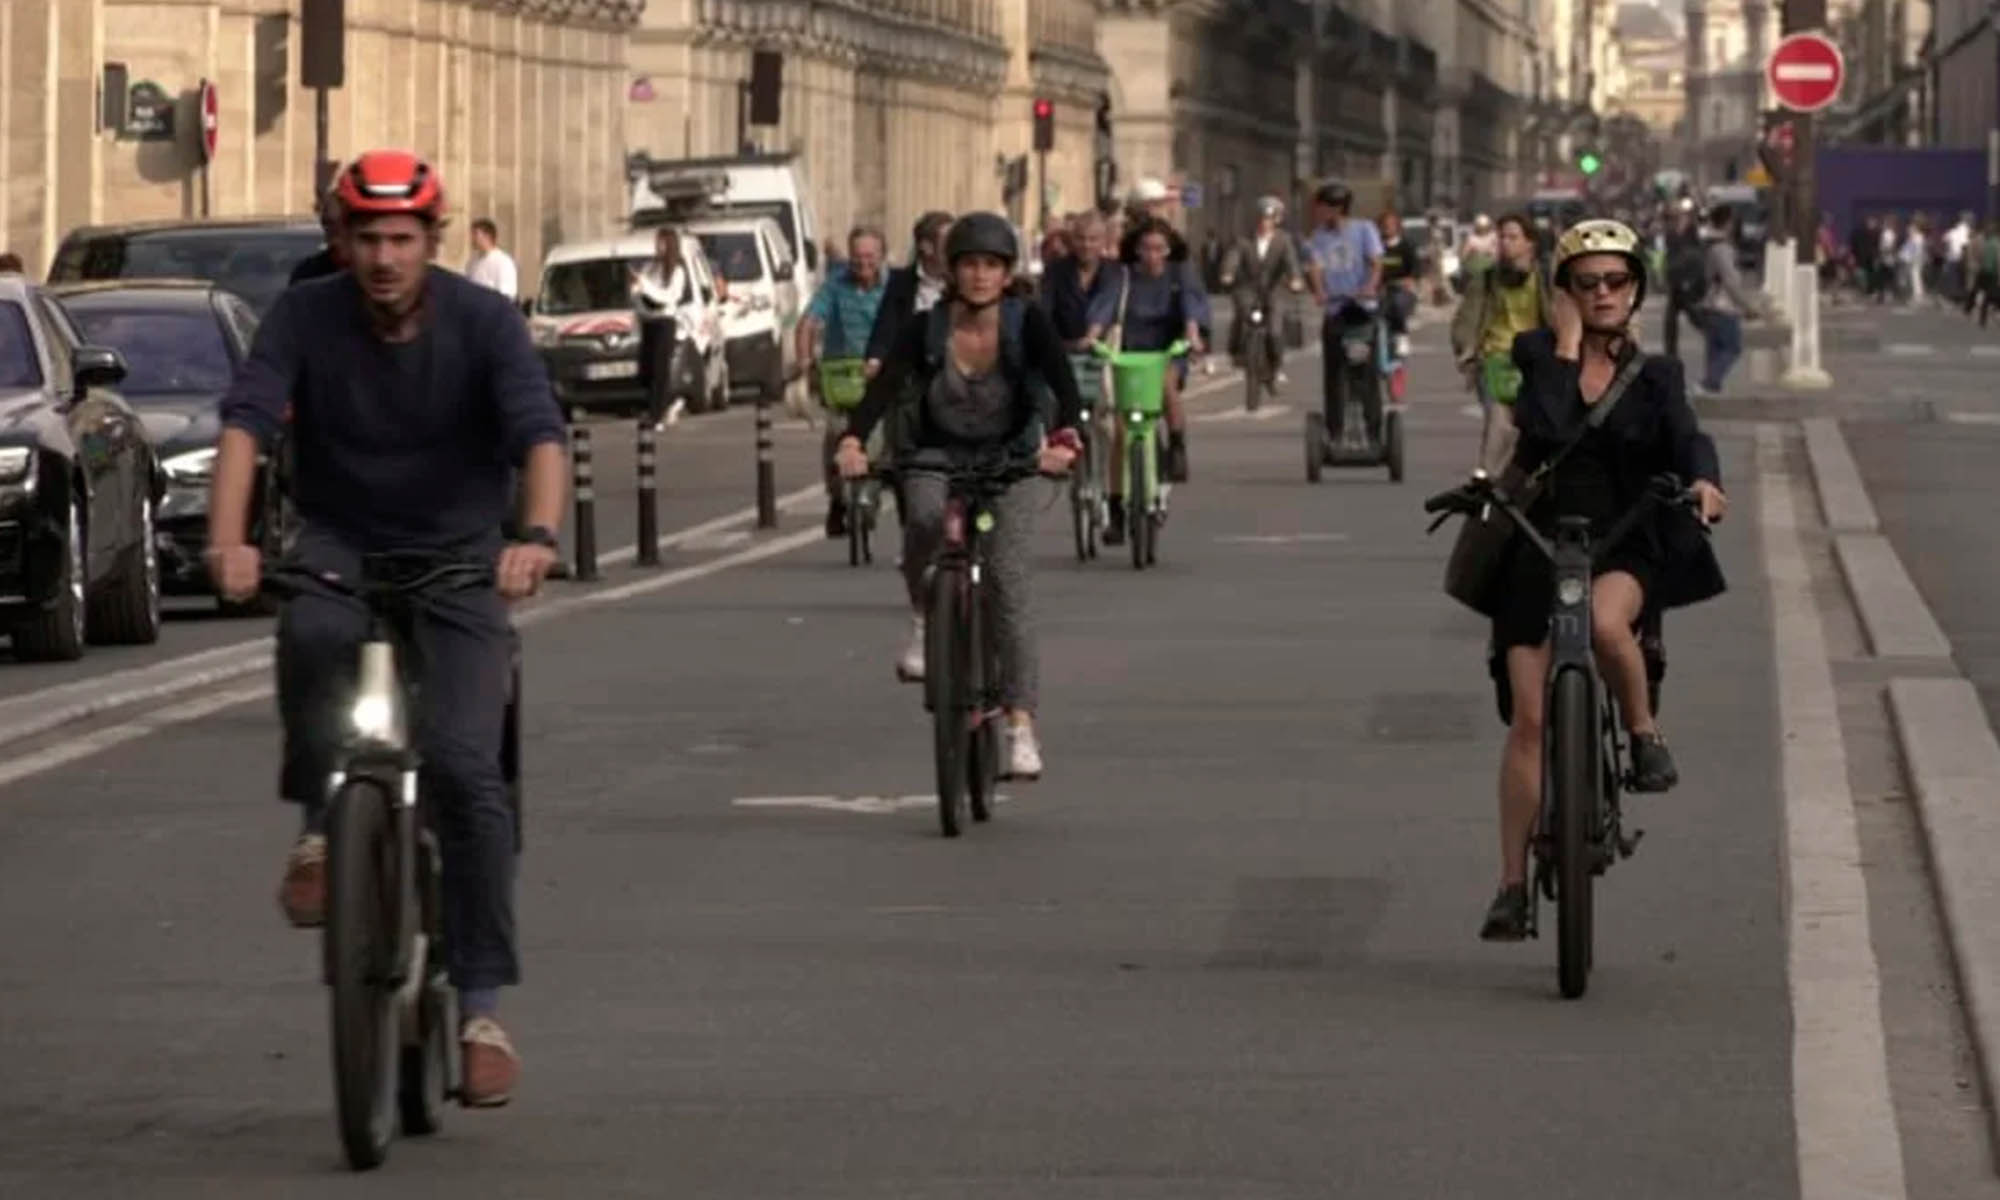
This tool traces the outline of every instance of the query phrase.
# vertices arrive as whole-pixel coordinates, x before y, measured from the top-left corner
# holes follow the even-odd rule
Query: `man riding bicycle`
[[[377,150],[360,155],[340,176],[341,240],[350,270],[292,288],[278,297],[221,407],[222,425],[212,485],[208,561],[222,596],[240,601],[257,595],[264,563],[245,536],[259,448],[274,439],[290,401],[296,464],[292,495],[303,527],[288,556],[294,566],[355,581],[367,554],[399,551],[495,561],[498,591],[458,591],[424,598],[414,624],[424,666],[417,726],[426,794],[434,800],[444,868],[444,915],[451,977],[462,1011],[463,1102],[479,1107],[507,1103],[519,1075],[519,1060],[496,1018],[499,989],[519,981],[513,905],[516,839],[500,762],[512,647],[505,600],[533,594],[555,561],[555,533],[565,500],[564,424],[524,322],[505,296],[432,267],[446,210],[441,179],[426,161],[406,151]],[[310,588],[286,605],[278,627],[278,705],[285,730],[281,796],[303,808],[303,826],[287,860],[279,901],[295,926],[315,926],[324,921],[327,789],[368,616],[359,601]],[[523,471],[522,541],[503,541],[519,468]]]
[[[1221,287],[1233,290],[1236,329],[1230,343],[1240,358],[1247,348],[1248,330],[1243,317],[1254,309],[1262,310],[1268,322],[1275,310],[1274,293],[1281,282],[1295,293],[1304,289],[1304,276],[1296,242],[1282,226],[1286,207],[1277,196],[1266,195],[1258,200],[1258,218],[1254,232],[1237,240],[1224,254],[1220,272]],[[1277,382],[1286,382],[1282,371],[1283,339],[1274,336],[1267,341]]]
[[[852,479],[869,471],[865,445],[876,423],[895,406],[906,409],[897,452],[905,487],[904,578],[914,613],[910,638],[896,661],[897,676],[909,683],[926,675],[925,576],[942,539],[953,466],[998,458],[1036,460],[1047,475],[1066,472],[1082,446],[1076,427],[1082,405],[1065,350],[1041,309],[1006,292],[1020,253],[1012,226],[999,214],[974,213],[955,222],[944,242],[950,285],[940,305],[904,326],[860,405],[853,411],[839,447],[841,471]],[[1044,768],[1033,723],[1038,679],[1028,592],[1035,497],[1031,479],[1013,484],[994,508],[997,523],[988,543],[1001,690],[1009,728],[1004,774],[1024,781],[1038,778]],[[1044,390],[1055,397],[1052,433],[1042,439]]]
[[[1346,364],[1341,353],[1341,332],[1347,325],[1379,319],[1376,307],[1382,283],[1383,244],[1377,227],[1368,219],[1352,217],[1353,194],[1345,184],[1335,181],[1322,185],[1315,194],[1315,216],[1318,227],[1307,244],[1313,267],[1311,279],[1315,295],[1322,307],[1323,399],[1328,436],[1338,443],[1344,429]],[[1379,423],[1380,412],[1368,414],[1371,423]],[[1380,428],[1372,428],[1369,435],[1379,437]]]
[[[882,269],[886,252],[886,239],[879,230],[859,226],[848,234],[848,260],[833,271],[810,300],[796,332],[796,359],[800,370],[810,372],[821,358],[864,358],[886,294]],[[848,515],[833,455],[845,427],[843,418],[829,419],[823,441],[823,472],[829,505],[825,531],[829,538],[846,537]]]

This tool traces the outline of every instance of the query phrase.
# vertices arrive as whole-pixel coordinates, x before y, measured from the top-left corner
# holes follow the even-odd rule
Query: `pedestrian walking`
[[[473,282],[497,292],[512,300],[519,298],[518,266],[512,256],[500,248],[498,226],[491,218],[481,217],[471,224],[471,240],[474,252],[469,258],[465,272],[467,278]]]
[[[649,419],[656,425],[663,423],[672,397],[674,356],[683,312],[693,301],[692,282],[682,260],[680,230],[663,226],[656,236],[656,257],[642,270],[632,274],[632,294],[640,322],[639,378],[648,400]]]
[[[1703,236],[1706,247],[1709,289],[1698,310],[1697,324],[1704,334],[1705,356],[1702,384],[1695,390],[1701,395],[1719,395],[1728,374],[1743,353],[1743,322],[1746,317],[1766,315],[1767,309],[1759,295],[1745,286],[1737,266],[1735,236],[1736,217],[1733,208],[1721,204],[1712,209]]]

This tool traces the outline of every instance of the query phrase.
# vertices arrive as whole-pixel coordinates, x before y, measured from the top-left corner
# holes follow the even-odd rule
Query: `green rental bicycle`
[[[1165,521],[1171,485],[1162,479],[1159,469],[1159,423],[1164,409],[1165,377],[1175,360],[1188,352],[1188,342],[1179,339],[1163,351],[1114,351],[1101,343],[1093,343],[1092,351],[1111,365],[1114,402],[1124,437],[1123,461],[1119,464],[1133,566],[1142,570],[1157,563],[1157,533]]]
[[[1104,386],[1104,363],[1093,354],[1071,354],[1070,363],[1082,402],[1079,420],[1082,449],[1071,469],[1069,487],[1075,550],[1079,563],[1097,558],[1101,534],[1108,520],[1101,473],[1105,457],[1104,440],[1100,425]]]
[[[868,475],[844,481],[844,499],[846,507],[849,561],[852,567],[872,563],[872,539],[879,513],[881,488],[881,473],[872,470]],[[822,358],[819,364],[819,381],[822,400],[831,413],[844,415],[860,404],[867,387],[866,360],[858,357]]]

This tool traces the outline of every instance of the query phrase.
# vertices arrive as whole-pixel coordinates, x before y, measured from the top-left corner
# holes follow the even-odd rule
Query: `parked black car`
[[[87,343],[70,318],[43,290],[15,275],[0,276],[0,626],[9,632],[17,659],[62,660],[79,658],[86,642],[150,643],[158,639],[160,624],[159,562],[154,541],[154,515],[164,491],[164,475],[140,419],[115,389],[128,370],[117,350]]]
[[[166,491],[155,518],[163,591],[178,595],[213,594],[203,555],[207,535],[208,493],[219,432],[218,403],[252,344],[259,318],[245,301],[216,284],[199,280],[160,280],[68,284],[48,289],[89,342],[119,350],[129,367],[120,391],[145,426],[166,477]],[[282,500],[267,458],[254,497],[252,538],[273,558],[281,550]],[[223,604],[228,612],[261,612],[267,607],[254,601],[244,606]]]
[[[286,288],[291,269],[324,246],[323,230],[315,218],[304,216],[188,221],[168,221],[74,228],[65,238],[51,263],[50,284],[91,280],[192,279],[214,282],[244,299],[260,317]]]

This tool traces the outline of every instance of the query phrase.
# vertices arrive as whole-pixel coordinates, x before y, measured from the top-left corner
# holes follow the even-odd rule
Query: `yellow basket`
[[[822,399],[829,409],[845,411],[857,407],[865,394],[867,385],[866,364],[863,358],[832,358],[821,361],[819,368]]]

